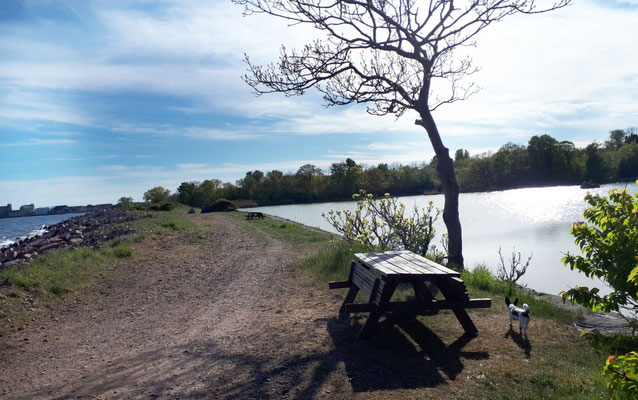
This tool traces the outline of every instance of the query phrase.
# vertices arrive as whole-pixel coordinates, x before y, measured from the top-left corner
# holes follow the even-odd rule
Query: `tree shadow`
[[[518,347],[522,349],[527,359],[531,358],[532,345],[527,337],[523,337],[520,333],[515,331],[510,325],[506,334],[505,332],[504,338],[511,337],[514,343],[516,343]]]
[[[335,345],[335,352],[341,355],[354,392],[374,390],[409,389],[447,385],[447,380],[455,380],[464,368],[462,359],[480,360],[489,358],[488,352],[471,352],[462,350],[476,335],[464,334],[448,346],[438,336],[415,318],[406,319],[391,317],[385,319],[377,327],[369,340],[358,340],[354,338],[360,327],[360,318],[337,320],[328,320],[328,329]]]

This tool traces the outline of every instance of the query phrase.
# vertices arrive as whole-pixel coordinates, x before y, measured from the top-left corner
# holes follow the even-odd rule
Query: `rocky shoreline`
[[[54,249],[84,247],[99,247],[99,243],[111,240],[135,232],[135,231],[121,224],[152,216],[150,214],[142,215],[117,208],[113,208],[94,212],[90,212],[83,215],[71,218],[45,228],[47,232],[41,235],[23,239],[14,243],[0,251],[0,270],[15,265],[29,261],[38,255],[44,254]]]

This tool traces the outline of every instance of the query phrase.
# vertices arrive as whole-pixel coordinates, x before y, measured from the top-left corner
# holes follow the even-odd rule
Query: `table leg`
[[[340,318],[344,318],[348,316],[348,314],[346,311],[346,304],[354,302],[359,291],[358,287],[352,283],[355,265],[355,262],[353,261],[350,268],[348,280],[351,284],[350,288],[340,308],[339,313]]]
[[[478,333],[478,330],[471,319],[464,307],[460,306],[451,307],[457,319],[467,334],[474,334]],[[459,297],[458,293],[459,287],[455,288],[447,279],[443,279],[436,281],[436,284],[447,301],[453,304],[456,302],[461,302],[465,299]]]
[[[344,318],[348,316],[348,314],[346,311],[346,304],[351,303],[353,303],[359,291],[359,288],[355,285],[354,285],[350,287],[350,288],[339,311],[339,314],[340,318]]]
[[[370,333],[374,328],[385,311],[388,304],[397,286],[397,282],[387,282],[383,288],[380,300],[378,305],[369,315],[361,329],[357,337],[359,339],[363,339],[369,336]]]

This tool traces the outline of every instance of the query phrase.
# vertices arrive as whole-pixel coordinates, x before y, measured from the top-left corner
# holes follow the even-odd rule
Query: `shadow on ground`
[[[527,337],[523,337],[519,332],[517,332],[510,326],[504,337],[505,338],[511,337],[513,341],[519,348],[523,350],[527,359],[531,358],[532,347],[531,343]]]
[[[208,398],[223,399],[303,399],[317,397],[338,398],[349,397],[347,393],[379,390],[436,387],[456,378],[464,370],[463,359],[483,360],[489,358],[488,353],[464,351],[465,346],[473,339],[473,335],[461,335],[451,344],[444,343],[437,335],[416,319],[387,319],[380,323],[370,340],[355,340],[361,321],[357,318],[341,320],[336,318],[316,320],[315,327],[325,326],[329,334],[324,343],[308,344],[307,337],[277,349],[261,349],[250,346],[250,337],[246,341],[246,348],[238,354],[228,354],[212,341],[195,341],[182,346],[162,347],[138,354],[134,357],[117,359],[80,377],[70,378],[65,387],[48,387],[27,396],[45,398],[53,394],[59,399],[96,396],[100,398],[169,398],[178,397],[184,399]]]
[[[465,334],[461,335],[452,343],[447,345],[433,332],[416,319],[388,318],[379,325],[370,339],[361,341],[354,339],[360,325],[354,320],[328,320],[328,328],[337,351],[343,361],[354,392],[378,390],[430,387],[447,384],[447,380],[454,380],[464,369],[462,359],[480,360],[489,358],[488,352],[470,352],[462,350],[476,336]]]

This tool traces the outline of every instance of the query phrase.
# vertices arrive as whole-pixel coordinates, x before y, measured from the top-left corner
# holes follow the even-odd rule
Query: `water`
[[[532,255],[529,269],[519,282],[539,291],[555,294],[574,286],[597,286],[605,294],[611,292],[602,281],[590,279],[562,265],[561,259],[566,252],[581,254],[570,233],[571,223],[583,220],[582,213],[586,205],[583,199],[587,192],[604,195],[611,189],[628,187],[631,194],[638,192],[638,185],[633,184],[608,184],[596,189],[583,190],[576,186],[519,189],[485,193],[465,193],[460,195],[459,209],[462,226],[465,263],[469,269],[480,263],[495,271],[500,260],[498,250],[500,245],[506,265],[514,247],[522,254],[522,262]],[[260,211],[333,232],[334,228],[321,216],[322,212],[355,208],[357,203],[350,201],[312,204],[259,207],[250,211]],[[428,196],[408,196],[399,198],[409,211],[415,204],[423,208],[429,200],[442,210],[444,203],[443,195]],[[446,233],[442,218],[435,225],[438,233]],[[439,245],[439,236],[433,242]]]
[[[44,227],[58,223],[75,216],[83,215],[83,213],[73,213],[71,214],[48,215],[24,217],[6,218],[0,219],[0,248],[7,246],[16,241],[24,238],[46,233]]]

